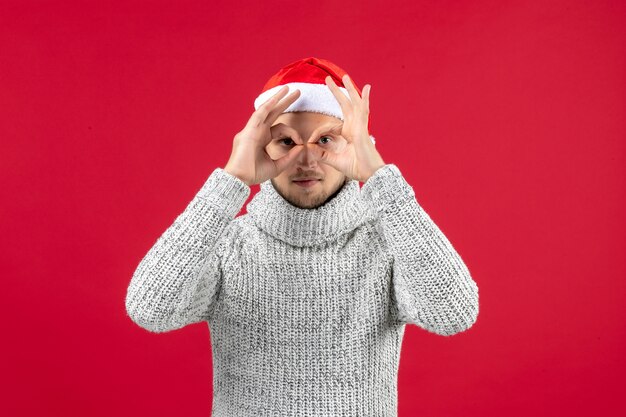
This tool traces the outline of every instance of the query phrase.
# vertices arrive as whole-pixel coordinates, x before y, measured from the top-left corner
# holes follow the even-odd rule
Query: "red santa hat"
[[[341,107],[325,82],[325,78],[330,75],[341,91],[350,99],[349,93],[343,83],[342,78],[347,72],[330,61],[314,57],[309,57],[292,62],[282,68],[267,81],[262,91],[254,101],[254,106],[256,110],[277,92],[282,86],[287,85],[289,90],[288,94],[298,88],[301,93],[297,100],[284,110],[283,113],[302,111],[321,113],[344,120]],[[360,96],[362,92],[351,77],[352,82]],[[371,141],[375,144],[375,138],[370,134]],[[368,131],[371,124],[368,119]]]

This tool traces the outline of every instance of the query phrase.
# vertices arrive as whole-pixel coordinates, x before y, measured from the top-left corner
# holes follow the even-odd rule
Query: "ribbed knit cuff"
[[[398,167],[394,164],[386,164],[378,169],[361,187],[361,195],[364,200],[379,213],[394,204],[400,204],[415,197],[414,190],[405,180]]]
[[[233,218],[238,214],[251,192],[251,188],[247,184],[237,177],[229,173],[222,168],[218,167],[211,174],[196,195],[196,198],[207,202],[213,206],[221,210],[229,218]]]

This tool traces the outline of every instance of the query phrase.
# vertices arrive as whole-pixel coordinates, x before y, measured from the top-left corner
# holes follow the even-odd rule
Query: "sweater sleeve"
[[[152,332],[165,332],[181,328],[189,324],[208,320],[219,289],[221,279],[220,262],[220,254],[227,243],[232,230],[233,220],[240,210],[250,194],[250,187],[238,178],[217,167],[211,174],[185,209],[158,239],[139,263],[128,286],[125,301],[126,311],[131,320],[141,327]]]
[[[398,318],[401,322],[414,324],[439,335],[448,336],[464,331],[471,327],[477,319],[479,308],[478,286],[471,277],[468,269],[457,252],[446,237],[416,200],[414,190],[406,181],[395,164],[386,164],[375,172],[364,184],[361,189],[361,194],[364,199],[377,213],[382,234],[393,257],[393,288],[398,311]]]

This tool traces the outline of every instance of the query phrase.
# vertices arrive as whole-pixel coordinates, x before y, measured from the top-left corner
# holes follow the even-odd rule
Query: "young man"
[[[170,226],[140,262],[127,290],[126,309],[132,321],[152,332],[171,331],[202,320],[209,324],[214,366],[212,417],[276,415],[365,416],[397,416],[397,370],[405,325],[411,323],[438,335],[450,336],[472,327],[478,316],[478,288],[457,251],[416,201],[414,192],[395,165],[384,163],[369,132],[369,84],[359,91],[341,68],[326,60],[311,57],[288,64],[270,79],[255,102],[255,110],[244,129],[235,136],[232,153],[224,169],[216,168],[182,214]],[[260,184],[260,190],[246,206],[247,214],[236,217],[249,196],[251,184]]]

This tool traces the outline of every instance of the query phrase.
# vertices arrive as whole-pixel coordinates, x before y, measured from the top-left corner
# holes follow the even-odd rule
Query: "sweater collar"
[[[294,206],[280,195],[269,179],[260,184],[260,190],[247,205],[246,209],[256,226],[272,236],[294,246],[314,246],[335,240],[373,218],[373,214],[361,196],[359,182],[355,180],[348,180],[334,197],[321,206],[313,209],[305,209]]]

